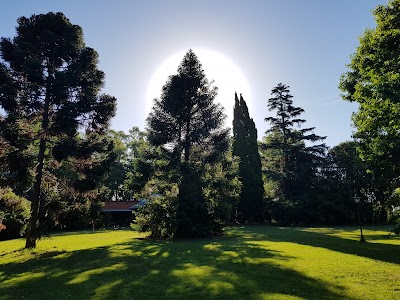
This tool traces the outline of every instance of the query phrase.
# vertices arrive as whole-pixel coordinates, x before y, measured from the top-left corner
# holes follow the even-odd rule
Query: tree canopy
[[[210,219],[208,214],[202,189],[202,173],[204,169],[204,164],[217,162],[228,148],[228,139],[229,129],[224,128],[225,115],[221,106],[214,101],[217,94],[217,88],[213,86],[213,82],[209,82],[195,53],[189,49],[178,68],[178,73],[169,77],[162,90],[161,98],[154,100],[154,104],[147,120],[148,139],[151,144],[162,147],[179,174],[179,188],[178,223],[177,236],[207,235],[211,232]]]
[[[5,113],[0,123],[3,138],[9,143],[12,152],[19,158],[29,152],[32,163],[23,167],[35,167],[32,191],[28,197],[31,202],[31,213],[27,236],[26,248],[35,247],[38,234],[38,221],[43,174],[46,170],[46,159],[51,155],[56,162],[66,161],[70,158],[79,159],[80,163],[75,164],[77,171],[85,169],[88,173],[83,177],[88,179],[91,175],[105,170],[99,165],[105,158],[111,146],[103,137],[109,125],[110,118],[114,116],[116,99],[108,95],[99,95],[100,91],[104,84],[104,73],[97,68],[98,55],[94,49],[85,46],[82,29],[78,26],[73,24],[61,13],[48,13],[29,17],[18,18],[17,34],[13,39],[2,38],[0,44],[0,78],[0,104]],[[95,153],[99,167],[85,168],[85,162]],[[79,189],[92,188],[95,180],[82,180]],[[67,163],[74,165],[71,160]]]
[[[264,119],[272,125],[266,132],[266,138],[263,147],[266,152],[264,155],[267,161],[265,164],[266,177],[274,183],[274,191],[272,196],[276,205],[288,208],[293,207],[302,208],[306,208],[309,204],[315,182],[318,175],[318,171],[323,161],[327,146],[323,143],[313,144],[326,138],[313,133],[314,128],[295,128],[306,121],[299,116],[305,111],[302,108],[293,106],[293,97],[290,93],[289,86],[280,83],[271,91],[272,97],[268,101],[268,109],[275,112],[275,115]],[[297,216],[306,215],[297,211]]]
[[[387,5],[379,5],[373,12],[376,23],[376,28],[366,30],[360,38],[360,43],[352,57],[348,66],[349,70],[341,76],[340,87],[343,92],[343,99],[352,102],[357,102],[359,106],[358,111],[353,115],[352,120],[356,130],[354,136],[359,142],[358,150],[361,157],[368,164],[377,188],[377,201],[381,202],[382,207],[386,207],[385,202],[391,195],[395,188],[399,187],[400,171],[400,146],[398,142],[400,135],[400,120],[399,116],[400,106],[400,74],[399,70],[400,54],[399,42],[400,38],[400,0],[390,0]],[[386,214],[384,209],[381,214]]]

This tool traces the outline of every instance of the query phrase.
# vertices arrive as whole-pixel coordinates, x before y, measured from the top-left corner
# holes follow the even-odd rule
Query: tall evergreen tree
[[[87,175],[82,175],[83,180],[79,181],[77,189],[93,188],[96,182],[95,177],[105,170],[99,161],[107,158],[101,153],[107,153],[111,147],[104,138],[110,119],[115,113],[115,98],[107,95],[98,95],[104,83],[104,73],[97,68],[98,56],[95,50],[85,46],[81,27],[72,24],[62,13],[50,13],[39,15],[34,15],[29,18],[24,17],[18,18],[17,34],[13,39],[1,38],[0,51],[1,56],[0,67],[0,104],[5,114],[0,124],[3,137],[14,151],[22,154],[28,150],[36,154],[33,162],[35,166],[35,174],[29,199],[31,203],[31,212],[27,234],[26,248],[35,248],[38,235],[38,222],[41,205],[40,201],[43,176],[45,172],[46,160],[50,154],[59,162],[64,161],[74,166],[76,170],[84,171]],[[90,158],[96,153],[97,166],[93,166]],[[67,161],[71,156],[80,159],[79,163],[73,159]]]
[[[163,88],[160,99],[155,99],[153,108],[147,120],[148,136],[149,142],[156,146],[161,146],[168,155],[171,163],[180,174],[179,185],[178,226],[177,236],[188,236],[201,235],[210,233],[210,222],[202,189],[201,174],[204,164],[214,162],[228,149],[228,136],[229,130],[223,127],[225,117],[222,107],[214,101],[218,90],[207,79],[198,58],[190,49],[184,57],[176,75],[170,76]]]
[[[313,133],[314,128],[295,129],[295,126],[299,127],[306,121],[299,116],[305,111],[302,108],[293,106],[293,97],[290,93],[289,86],[280,83],[271,91],[272,97],[268,101],[268,107],[269,111],[275,111],[277,115],[265,118],[265,121],[270,122],[271,128],[266,131],[267,137],[265,147],[273,157],[268,158],[275,163],[270,163],[271,168],[267,171],[277,184],[278,188],[275,194],[276,198],[290,206],[294,206],[299,205],[304,207],[312,191],[315,176],[318,171],[318,167],[325,154],[327,148],[325,144],[321,143],[307,146],[306,142],[313,143],[326,139]]]
[[[239,170],[240,178],[242,185],[238,206],[238,217],[241,222],[245,222],[262,221],[264,208],[263,201],[264,190],[262,176],[260,155],[258,150],[257,135],[257,130],[254,121],[250,117],[246,103],[240,94],[240,100],[235,92],[235,100],[233,126],[233,155],[240,157]]]

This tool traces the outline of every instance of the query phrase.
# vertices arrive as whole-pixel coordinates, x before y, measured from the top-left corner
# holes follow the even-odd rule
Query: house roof
[[[133,206],[139,202],[137,201],[107,201],[104,206],[101,210],[103,212],[128,212],[133,210]]]

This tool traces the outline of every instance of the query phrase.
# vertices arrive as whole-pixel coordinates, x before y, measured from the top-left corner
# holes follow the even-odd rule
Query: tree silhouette
[[[326,151],[326,145],[323,143],[311,145],[305,144],[322,141],[326,138],[312,133],[314,128],[295,129],[295,125],[299,127],[306,121],[299,116],[305,111],[302,108],[293,106],[293,97],[290,93],[289,86],[280,83],[271,91],[272,97],[268,101],[268,110],[277,112],[275,116],[265,118],[266,121],[271,123],[271,128],[266,131],[267,137],[264,146],[269,152],[269,167],[266,174],[275,181],[278,186],[275,197],[291,206],[299,204],[304,207],[306,199],[306,194],[310,195],[316,173]]]
[[[264,209],[263,200],[264,189],[263,185],[261,167],[261,161],[258,149],[257,136],[257,130],[254,121],[250,117],[246,103],[240,94],[240,100],[235,92],[235,101],[233,125],[233,155],[240,157],[239,170],[240,178],[242,185],[238,207],[238,217],[241,222],[245,222],[262,221]]]
[[[97,69],[98,56],[95,50],[85,46],[81,27],[72,24],[62,13],[47,13],[49,14],[34,15],[29,18],[24,17],[18,18],[17,34],[13,39],[1,38],[0,51],[2,59],[0,66],[0,76],[2,80],[0,86],[0,103],[6,115],[1,121],[2,135],[15,150],[25,151],[29,148],[36,153],[34,178],[30,198],[31,204],[31,212],[27,234],[26,248],[35,248],[38,235],[38,219],[40,208],[41,187],[46,158],[50,152],[57,161],[65,160],[70,156],[80,157],[84,166],[93,153],[97,153],[99,161],[102,153],[109,151],[109,144],[102,138],[109,124],[109,120],[115,113],[115,98],[107,95],[98,95],[104,83],[104,73]],[[92,170],[87,175],[96,173],[104,170],[99,167]],[[80,181],[84,186],[89,181]]]
[[[180,175],[177,236],[186,236],[206,235],[210,233],[210,219],[208,215],[202,190],[201,174],[204,164],[216,162],[228,148],[228,136],[229,130],[223,127],[225,115],[221,106],[214,102],[218,90],[207,79],[198,58],[193,51],[189,49],[178,68],[178,73],[169,77],[163,88],[161,97],[154,100],[154,105],[147,120],[148,138],[150,143],[156,146],[161,146]]]

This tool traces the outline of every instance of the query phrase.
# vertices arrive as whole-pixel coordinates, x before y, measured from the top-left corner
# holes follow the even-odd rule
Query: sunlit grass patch
[[[359,227],[329,228],[284,228],[261,226],[227,227],[225,236],[216,238],[168,241],[156,241],[144,239],[145,235],[129,230],[121,230],[98,232],[80,232],[60,234],[40,240],[36,250],[23,250],[24,240],[0,242],[0,300],[23,299],[218,299],[400,299],[400,258],[398,254],[400,249],[400,238],[389,234],[386,227],[369,227],[363,230],[368,243],[359,243]]]
[[[125,264],[121,263],[118,263],[113,265],[101,268],[98,268],[89,270],[82,272],[77,276],[65,284],[80,284],[85,282],[89,280],[96,275],[105,275],[111,272],[114,274],[109,274],[109,276],[114,276],[118,277],[120,275],[116,272],[121,271],[126,268]]]

